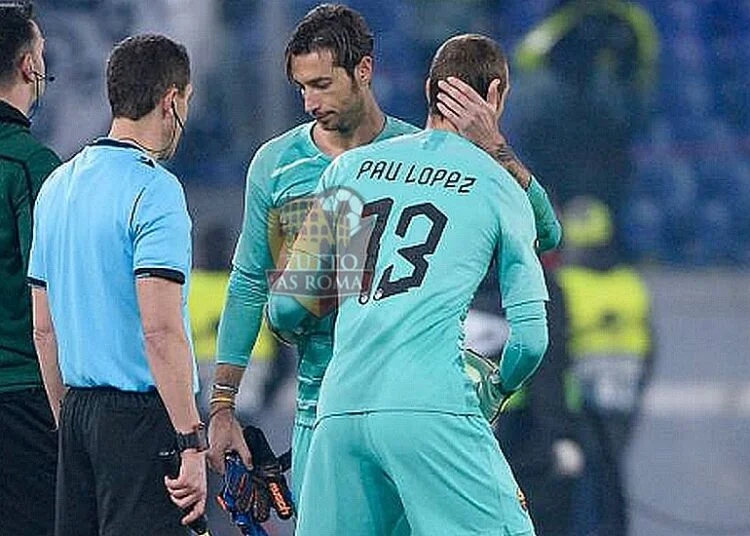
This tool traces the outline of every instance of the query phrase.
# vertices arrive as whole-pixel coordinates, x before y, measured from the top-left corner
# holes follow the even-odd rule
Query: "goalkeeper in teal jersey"
[[[343,6],[320,6],[312,11],[300,22],[287,47],[287,73],[303,92],[306,111],[316,120],[297,127],[263,145],[255,155],[248,171],[243,229],[234,257],[227,298],[219,329],[217,364],[213,387],[209,430],[211,447],[209,458],[214,469],[221,471],[225,452],[237,449],[249,463],[248,451],[233,413],[233,400],[243,375],[260,326],[268,294],[268,276],[285,265],[290,248],[304,219],[320,177],[334,157],[353,147],[403,134],[417,132],[417,128],[381,113],[371,91],[372,65],[372,36],[358,13]],[[319,387],[332,353],[333,314],[329,303],[321,302],[305,321],[305,335],[296,339],[299,354],[297,407],[293,440],[293,486],[297,497],[316,413]],[[497,128],[496,111],[474,92],[466,90],[457,99],[465,105],[454,118],[464,129],[471,131],[471,138],[512,171],[518,182],[526,187],[539,222],[540,249],[554,248],[560,237],[559,225],[544,191],[512,154]]]
[[[297,330],[325,290],[324,278],[337,280],[339,302],[334,337],[334,351],[321,387],[316,424],[303,478],[297,536],[390,534],[404,514],[414,535],[529,535],[535,533],[523,497],[481,411],[477,394],[464,366],[462,324],[473,295],[494,257],[497,261],[502,300],[512,330],[500,366],[497,390],[507,395],[519,388],[536,371],[547,346],[546,311],[547,289],[534,245],[536,238],[533,209],[520,185],[487,154],[463,137],[448,118],[460,104],[449,96],[438,97],[440,81],[456,76],[484,95],[493,79],[501,79],[500,110],[507,90],[507,63],[499,46],[487,37],[467,34],[449,39],[435,54],[428,84],[430,111],[426,130],[352,150],[337,158],[323,175],[316,192],[318,196],[295,242],[287,268],[273,286],[268,306],[270,323],[283,330]],[[349,280],[358,268],[362,275],[358,289]]]

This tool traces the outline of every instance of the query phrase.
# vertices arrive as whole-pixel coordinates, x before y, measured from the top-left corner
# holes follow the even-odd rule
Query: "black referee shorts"
[[[174,446],[175,434],[164,405],[156,392],[135,393],[106,388],[70,389],[64,398],[60,424],[60,452],[58,470],[56,515],[55,520],[56,536],[130,536],[134,535],[185,536],[189,531],[179,523],[183,514],[169,499],[163,480],[164,474],[157,452]]]
[[[42,388],[0,394],[0,536],[52,536],[54,517],[55,477],[57,461],[57,438],[53,418],[45,392]]]

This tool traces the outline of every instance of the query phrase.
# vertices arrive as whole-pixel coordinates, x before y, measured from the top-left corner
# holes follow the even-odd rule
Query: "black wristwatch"
[[[178,432],[176,435],[176,441],[177,449],[180,453],[187,449],[195,449],[199,452],[206,451],[209,447],[206,427],[204,423],[200,423],[194,427],[192,432],[184,434]]]

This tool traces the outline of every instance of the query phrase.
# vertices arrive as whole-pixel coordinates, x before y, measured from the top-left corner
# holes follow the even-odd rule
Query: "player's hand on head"
[[[462,135],[484,150],[506,169],[524,190],[528,189],[531,178],[531,172],[515,154],[499,127],[499,121],[504,109],[505,96],[500,90],[501,81],[495,78],[490,84],[486,99],[481,97],[472,87],[455,77],[448,77],[447,80],[439,80],[438,85],[439,89],[437,106],[440,111],[456,128]]]
[[[438,80],[438,86],[439,90],[437,107],[444,117],[453,124],[459,133],[486,151],[493,152],[501,145],[505,144],[505,139],[499,129],[498,123],[502,109],[502,100],[499,90],[500,80],[496,79],[491,82],[486,99],[481,96],[470,86],[458,78],[449,77],[445,80]]]
[[[242,434],[242,429],[232,410],[228,408],[214,414],[209,421],[208,436],[209,440],[208,461],[212,470],[223,475],[225,468],[225,454],[231,452],[237,452],[244,464],[248,467],[252,467],[252,456]]]
[[[169,493],[171,501],[181,509],[189,512],[181,521],[186,525],[199,518],[205,511],[207,492],[206,459],[205,452],[198,452],[193,449],[187,449],[181,453],[181,462],[179,476],[175,479],[165,478],[165,484]]]

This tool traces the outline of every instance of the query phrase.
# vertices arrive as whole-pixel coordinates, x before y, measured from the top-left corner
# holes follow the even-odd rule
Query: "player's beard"
[[[323,130],[330,131],[335,131],[345,135],[356,129],[361,123],[364,116],[365,103],[364,94],[356,80],[352,79],[351,84],[351,91],[348,97],[344,103],[340,112],[334,112],[328,120],[318,120],[318,124]]]

